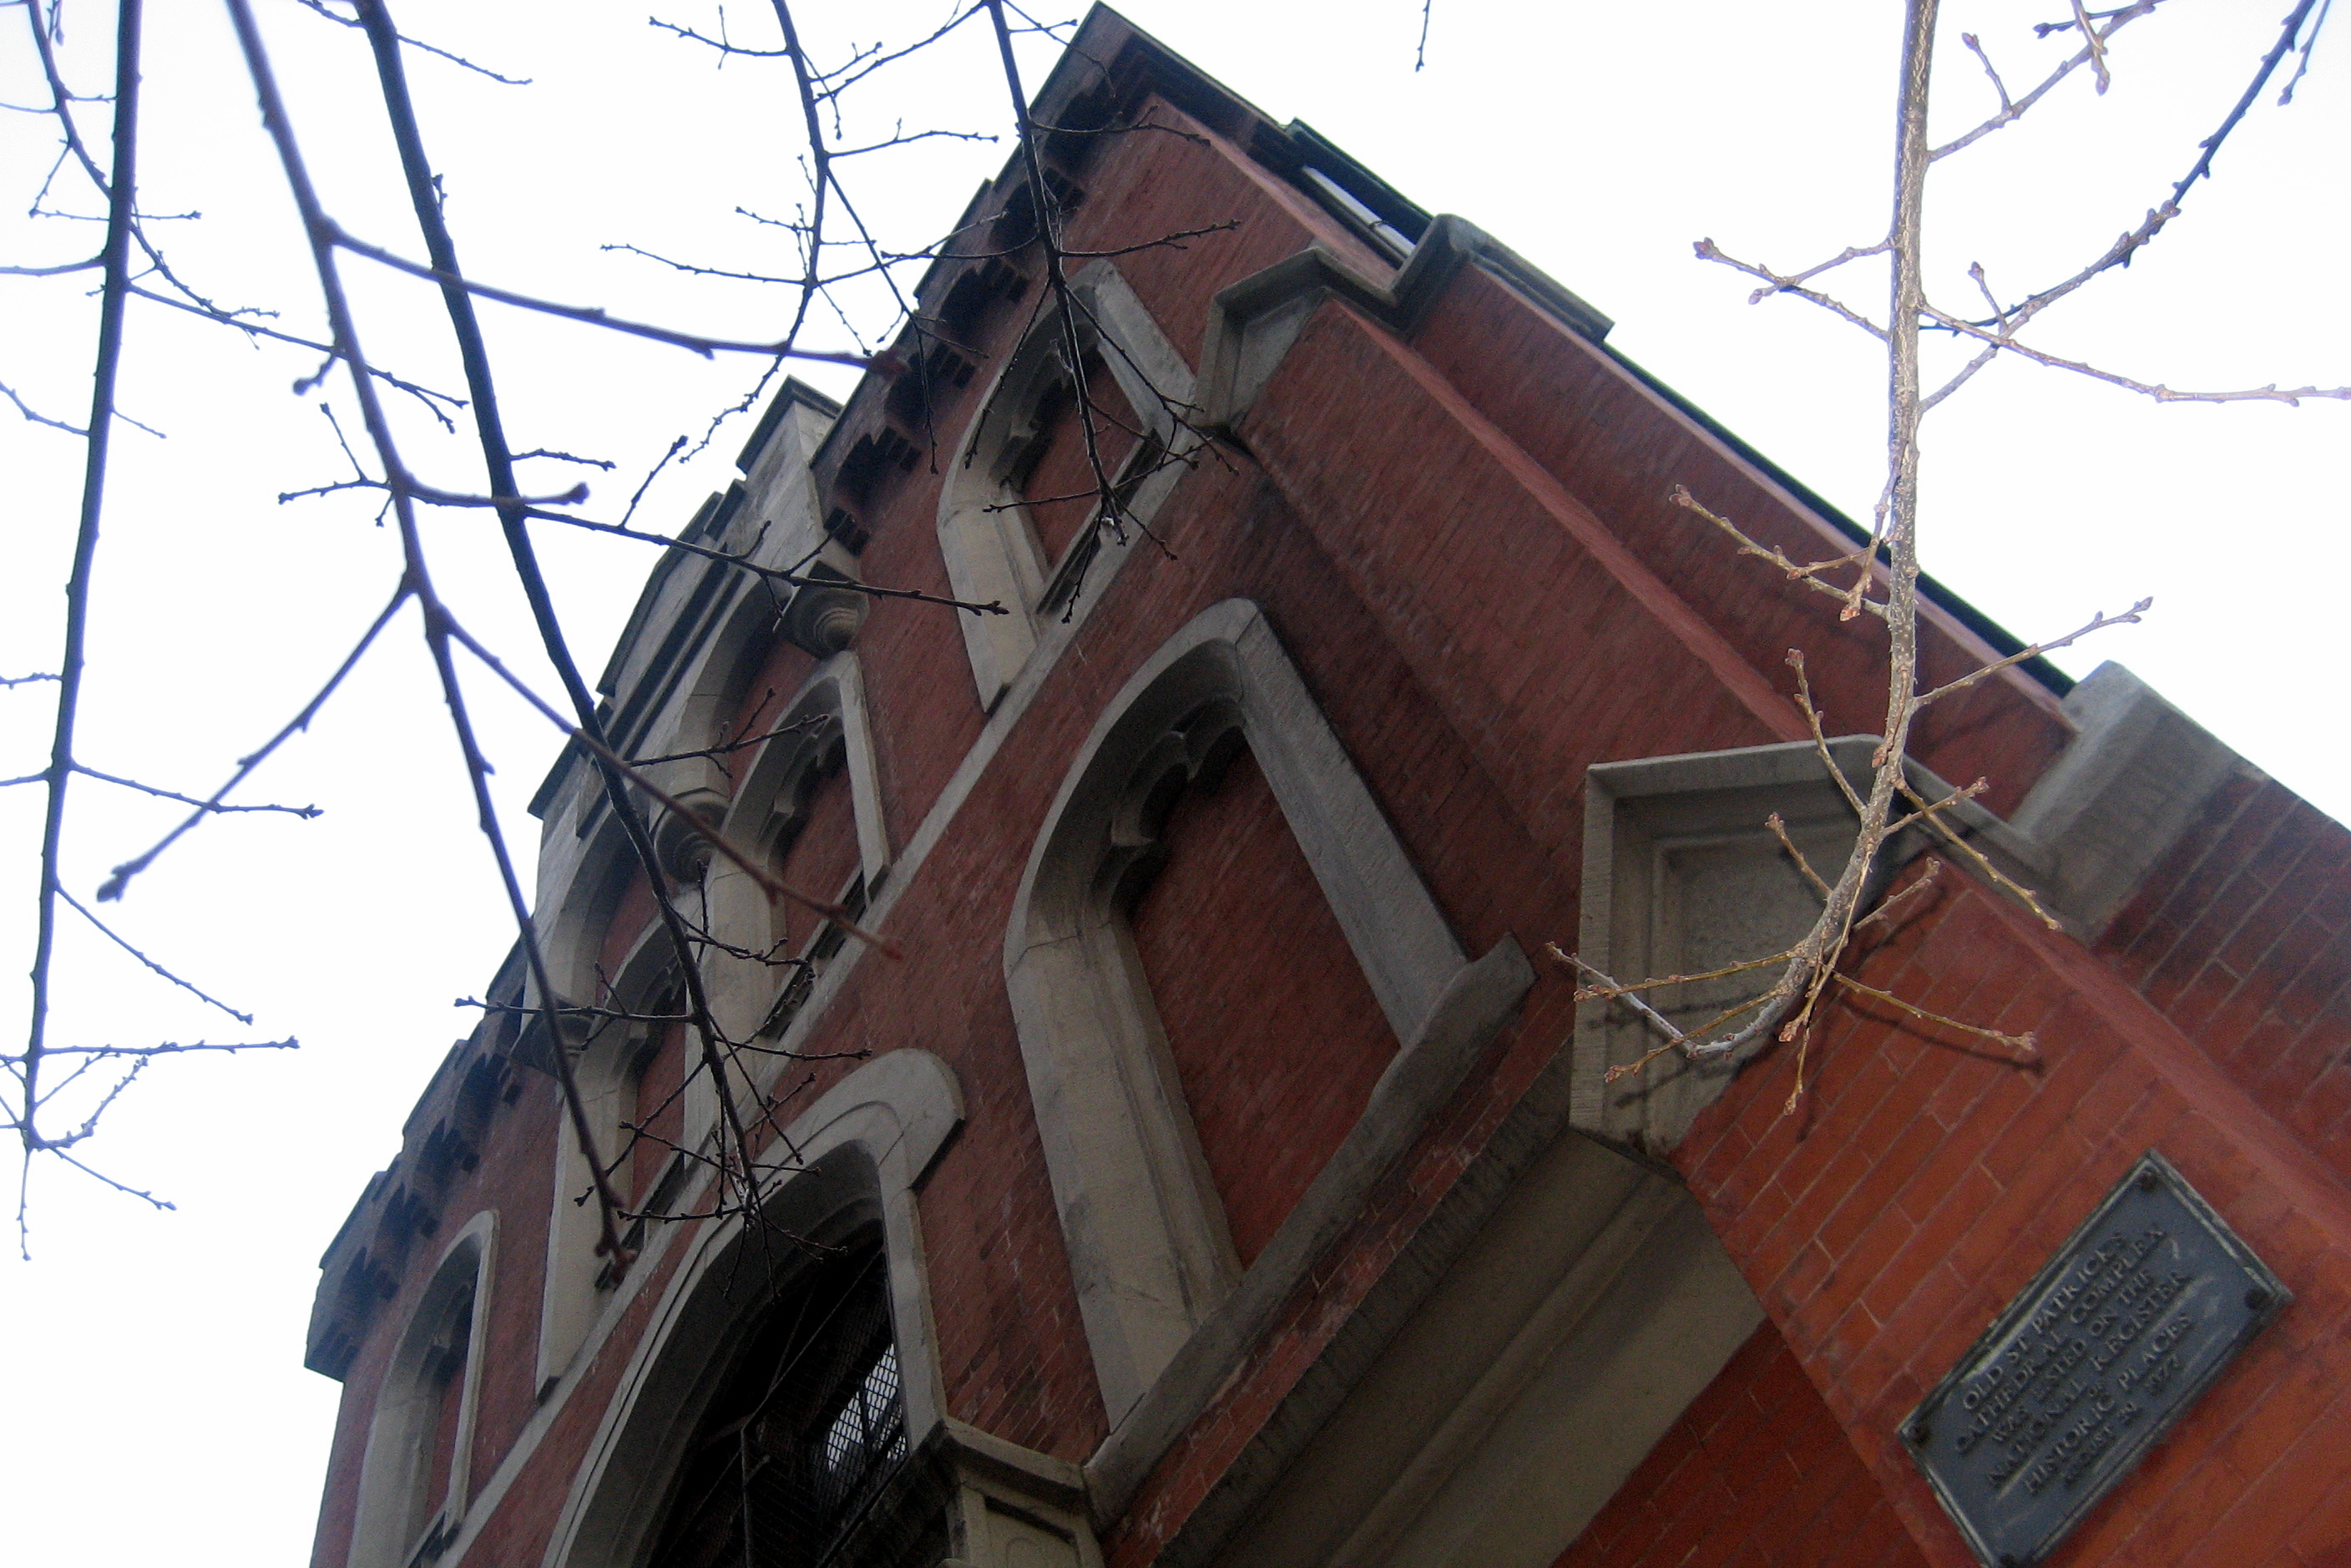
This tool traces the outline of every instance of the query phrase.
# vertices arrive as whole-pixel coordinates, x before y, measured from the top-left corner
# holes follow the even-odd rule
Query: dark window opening
[[[881,1237],[870,1229],[800,1272],[758,1322],[713,1399],[684,1457],[671,1513],[649,1563],[654,1568],[847,1568],[922,1560],[936,1531],[881,1519],[896,1496],[890,1484],[907,1458],[908,1442]]]

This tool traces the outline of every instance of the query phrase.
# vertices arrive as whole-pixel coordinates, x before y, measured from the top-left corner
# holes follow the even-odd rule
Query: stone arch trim
[[[822,661],[768,727],[772,737],[757,749],[720,826],[736,843],[758,843],[778,807],[836,740],[841,745],[852,798],[861,865],[870,892],[878,889],[889,868],[892,854],[883,813],[875,750],[861,665],[854,652],[842,651]]]
[[[475,1215],[447,1244],[396,1343],[375,1403],[361,1467],[349,1568],[407,1568],[427,1542],[449,1541],[462,1526],[470,1499],[468,1460],[474,1432],[495,1258],[496,1214],[488,1209]],[[460,1303],[470,1304],[460,1406],[442,1497],[417,1499],[417,1488],[430,1483],[418,1468],[428,1463],[433,1410],[424,1397],[431,1370],[427,1364]],[[421,1501],[422,1523],[413,1519]]]
[[[1474,964],[1467,958],[1390,826],[1257,605],[1236,598],[1204,611],[1140,667],[1097,721],[1053,801],[1016,897],[1004,955],[1008,987],[1099,1383],[1114,1431],[1105,1453],[1155,1452],[1181,1429],[1383,1170],[1412,1143],[1531,984],[1532,971],[1510,937]],[[1253,1264],[1239,1270],[1120,908],[1125,872],[1148,847],[1150,800],[1172,775],[1208,768],[1236,733],[1251,749],[1399,1043],[1362,1117]]]
[[[972,602],[1003,602],[1011,614],[958,616],[982,707],[991,709],[1017,677],[1040,642],[1040,610],[1052,587],[1003,470],[1040,397],[1059,374],[1064,319],[1058,306],[1043,309],[983,396],[942,486],[938,527],[943,558],[954,595]],[[1119,389],[1153,439],[1138,450],[1179,450],[1192,440],[1167,405],[1188,406],[1194,385],[1193,372],[1124,278],[1109,260],[1097,260],[1071,279],[1069,293],[1078,313],[1080,335],[1089,347],[1099,346]]]
[[[905,1047],[871,1060],[820,1097],[760,1157],[796,1170],[768,1204],[766,1219],[788,1232],[827,1242],[877,1220],[882,1228],[910,1443],[918,1448],[946,1421],[915,1191],[965,1115],[961,1089],[950,1067],[928,1051]],[[755,1249],[766,1239],[738,1218],[704,1228],[668,1279],[606,1411],[549,1540],[543,1568],[632,1568],[664,1514],[679,1448],[707,1402],[735,1334],[768,1300],[765,1292],[743,1288],[740,1266],[759,1267]]]
[[[758,845],[778,809],[835,744],[841,747],[852,795],[861,868],[869,896],[887,874],[891,861],[861,666],[853,651],[843,650],[820,663],[768,727],[777,734],[754,750],[731,791],[718,827],[737,843]],[[543,1290],[538,1372],[541,1383],[563,1375],[611,1298],[599,1288],[595,1216],[571,1199],[589,1179],[585,1156],[567,1123],[559,1131],[550,1214],[549,1260]],[[618,1109],[635,1030],[607,1024],[590,1030],[576,1066],[593,1126],[608,1154],[620,1141]],[[768,907],[763,895],[732,865],[721,860],[705,868],[701,915],[726,938],[757,949],[768,946]],[[731,1034],[750,1035],[776,998],[773,976],[758,967],[714,962],[704,979],[716,1017]],[[611,977],[613,1002],[631,1009],[646,1002],[675,963],[667,934],[655,923],[637,939]],[[583,995],[592,982],[591,961],[611,902],[602,881],[565,908],[569,972]],[[708,1081],[694,1077],[684,1095],[683,1145],[698,1148],[715,1128],[719,1108]],[[607,822],[597,847],[601,864],[629,864],[618,823]]]

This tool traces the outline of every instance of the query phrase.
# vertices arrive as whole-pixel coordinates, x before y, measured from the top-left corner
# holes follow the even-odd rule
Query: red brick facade
[[[943,1443],[1011,1445],[1045,1500],[1024,1517],[1087,1563],[1221,1563],[1268,1531],[1382,1388],[1426,1388],[1426,1446],[1360,1522],[1360,1545],[1260,1561],[1422,1562],[1514,1420],[1535,1423],[1544,1343],[1583,1345],[1531,1303],[1507,1339],[1525,1379],[1487,1390],[1475,1365],[1404,1364],[1533,1171],[1581,1127],[1562,1087],[1580,1034],[1572,983],[1547,965],[1285,1277],[1285,1221],[1316,1211],[1318,1179],[1374,1117],[1402,1040],[1316,854],[1255,747],[1176,797],[1119,913],[1239,1282],[1281,1281],[1217,1362],[1167,1364],[1197,1392],[1112,1407],[1069,1151],[1034,1021],[1007,988],[1039,844],[1121,693],[1177,634],[1228,601],[1254,603],[1465,957],[1575,944],[1590,859],[1585,775],[1595,765],[1802,741],[1782,658],[1801,646],[1834,732],[1865,728],[1883,700],[1873,626],[1787,587],[1665,499],[1676,483],[1799,556],[1851,548],[1808,497],[1604,349],[1586,308],[1479,236],[1431,225],[1405,267],[1299,173],[1299,141],[1101,11],[1083,34],[1127,114],[1186,134],[1104,137],[1066,165],[1085,193],[1066,235],[1071,251],[1112,254],[1176,230],[1217,231],[1118,256],[1116,274],[1194,375],[1240,317],[1231,287],[1313,247],[1356,280],[1323,286],[1257,389],[1151,503],[1153,544],[1104,549],[1069,615],[1039,615],[1029,663],[985,708],[962,626],[935,606],[876,600],[854,636],[862,717],[771,851],[785,880],[830,899],[864,868],[872,924],[904,959],[856,947],[811,961],[786,1065],[754,1120],[780,1134],[890,1053],[918,1050],[953,1076],[957,1124],[910,1184],[926,1315]],[[1625,1190],[1700,1208],[1750,1314],[1687,1387],[1642,1401],[1646,1448],[1577,1427],[1618,1479],[1553,1532],[1479,1515],[1531,1565],[1963,1564],[1974,1560],[1895,1437],[1896,1425],[2141,1153],[2158,1147],[2295,1292],[2290,1306],[2051,1559],[2063,1564],[2324,1563],[2351,1538],[2351,836],[2241,767],[2194,809],[2116,919],[2052,933],[1955,867],[1850,966],[1857,979],[1932,1011],[2038,1039],[2032,1060],[1846,992],[1825,1011],[1792,1113],[1792,1048],[1750,1062],[1673,1148],[1606,1155]],[[496,1216],[476,1312],[467,1480],[451,1502],[442,1567],[622,1562],[588,1538],[661,1367],[714,1224],[657,1224],[626,1281],[591,1287],[567,1232],[559,1105],[541,1041],[489,1024],[452,1057],[327,1260],[311,1362],[345,1384],[315,1568],[379,1568],[363,1478],[436,1257],[470,1216]],[[871,542],[840,564],[872,584],[955,592],[941,518],[959,442],[1035,314],[1039,258],[1029,247],[1025,299],[978,310],[964,340],[989,361],[932,394],[938,455],[863,476],[845,455],[898,417],[880,380],[850,401],[807,462],[747,453],[746,511],[850,512]],[[1991,809],[2014,814],[2081,735],[2054,678],[2013,669],[1932,710],[1917,755],[1945,779],[1990,778]],[[643,874],[590,867],[599,807],[577,768],[549,781],[543,919],[578,925],[581,969],[619,988],[655,916]],[[760,735],[827,669],[768,622],[714,658],[706,727],[677,747]],[[632,1049],[616,1116],[691,1142],[686,1031],[668,1027]],[[664,675],[644,651],[690,614],[658,580],[615,667],[617,714]],[[1940,599],[1923,631],[1928,679],[1952,676],[2012,645]],[[1078,486],[1064,430],[1021,481],[1032,504]],[[799,956],[820,923],[784,909],[759,946]],[[1096,85],[1071,63],[1043,91],[1058,113]],[[747,748],[712,788],[747,791],[765,763]],[[653,1194],[667,1158],[640,1148],[630,1196]],[[1074,524],[1035,525],[1049,570]],[[923,297],[933,309],[961,274],[944,262]],[[774,969],[749,1023],[791,979]]]
[[[1925,1561],[1783,1339],[1768,1323],[1755,1333],[1682,1416],[1574,1544],[1558,1559],[1557,1568],[1677,1568],[1685,1564],[1747,1568],[1922,1568]]]

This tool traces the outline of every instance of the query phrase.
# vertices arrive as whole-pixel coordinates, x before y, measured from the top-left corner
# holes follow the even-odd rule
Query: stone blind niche
[[[1042,631],[1097,553],[1081,546],[1049,559],[1019,494],[1018,476],[1052,408],[1066,393],[1069,371],[1062,362],[1068,329],[1058,306],[1042,311],[993,382],[942,484],[938,526],[942,554],[954,596],[968,601],[1002,603],[1008,614],[957,616],[982,708],[993,708],[1029,659]],[[1141,485],[1161,455],[1186,452],[1198,439],[1178,423],[1173,411],[1188,405],[1195,385],[1191,371],[1114,266],[1103,259],[1085,267],[1069,285],[1081,351],[1097,360],[1140,424],[1143,439],[1113,481],[1140,485],[1126,503],[1134,516],[1144,520],[1169,486]]]
[[[1525,956],[1509,936],[1475,963],[1467,957],[1257,604],[1230,599],[1204,612],[1147,660],[1110,705],[1080,750],[1050,809],[1016,899],[1004,955],[1008,985],[1097,1377],[1113,1432],[1089,1468],[1097,1511],[1107,1516],[1165,1444],[1190,1424],[1301,1276],[1501,1026],[1533,978]],[[1125,923],[1121,899],[1125,871],[1151,850],[1152,800],[1171,779],[1210,768],[1238,739],[1252,752],[1399,1045],[1364,1112],[1250,1266],[1239,1267]]]
[[[377,1400],[361,1467],[350,1562],[353,1568],[408,1568],[437,1559],[464,1525],[472,1496],[468,1469],[480,1384],[483,1340],[491,1312],[488,1292],[494,1260],[495,1214],[486,1210],[475,1217],[447,1245],[394,1348]]]

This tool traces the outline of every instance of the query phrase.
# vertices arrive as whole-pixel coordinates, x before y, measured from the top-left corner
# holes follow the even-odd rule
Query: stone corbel
[[[947,1516],[952,1554],[940,1568],[1102,1568],[1102,1558],[1089,1519],[1083,1474],[1075,1465],[1022,1448],[950,1417],[942,1420],[930,1444],[951,1488]]]
[[[868,596],[851,586],[849,578],[819,563],[812,570],[812,577],[832,580],[811,580],[801,584],[787,605],[780,630],[789,641],[820,661],[852,647],[870,605]]]
[[[728,797],[714,789],[696,787],[672,797],[690,813],[695,821],[683,821],[677,812],[664,808],[653,831],[656,855],[664,872],[681,884],[689,886],[700,881],[713,856],[713,848],[704,830],[715,831],[726,815]]]

